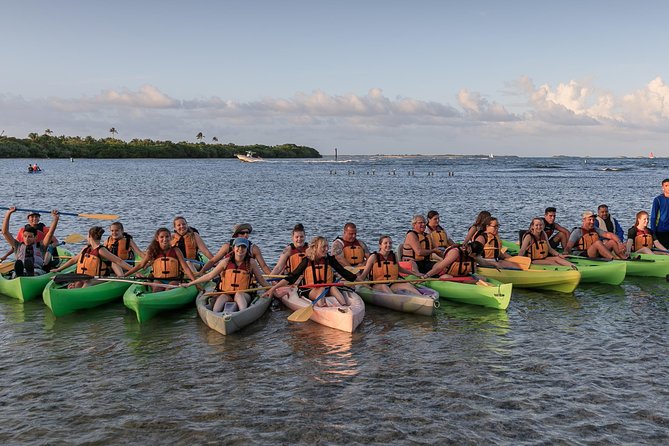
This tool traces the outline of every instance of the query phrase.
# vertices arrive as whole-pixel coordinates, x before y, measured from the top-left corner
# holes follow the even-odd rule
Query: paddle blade
[[[12,261],[10,262],[6,262],[1,264],[0,267],[0,274],[3,274],[11,272],[14,268],[14,262]]]
[[[67,236],[63,239],[63,242],[69,244],[74,243],[78,243],[86,239],[83,235],[74,233],[76,234],[71,234]]]
[[[80,216],[79,217],[92,219],[111,220],[116,220],[120,217],[119,216],[114,214],[95,214],[81,213],[76,215]]]
[[[313,305],[308,305],[308,306],[301,308],[297,310],[288,317],[288,320],[292,322],[306,322],[311,316],[313,312]]]
[[[71,282],[89,280],[93,279],[93,276],[88,275],[84,274],[70,273],[62,274],[55,275],[53,279],[56,284],[70,283]]]
[[[523,256],[513,256],[508,258],[505,260],[512,262],[516,264],[523,270],[527,270],[529,269],[531,264],[531,260],[529,257]]]

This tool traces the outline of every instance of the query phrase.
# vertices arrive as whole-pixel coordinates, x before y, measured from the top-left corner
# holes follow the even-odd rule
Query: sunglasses
[[[246,230],[241,231],[237,232],[238,235],[246,235],[250,234],[250,231]]]

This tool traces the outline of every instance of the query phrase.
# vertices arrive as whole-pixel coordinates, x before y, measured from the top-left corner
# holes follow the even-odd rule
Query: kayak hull
[[[481,267],[477,269],[477,274],[487,278],[494,279],[504,283],[511,283],[514,287],[523,288],[546,290],[564,293],[572,293],[578,285],[581,279],[581,272],[569,268],[566,270],[541,270],[535,269],[525,270],[499,269],[485,267]]]
[[[222,312],[218,313],[213,312],[208,304],[210,296],[205,296],[203,292],[197,296],[196,303],[197,311],[202,321],[210,328],[224,335],[228,335],[236,332],[258,320],[269,308],[272,299],[259,296],[255,296],[248,307],[246,309],[229,313]],[[205,291],[211,291],[213,287],[209,289],[205,289]]]
[[[123,293],[123,301],[124,305],[135,313],[139,323],[145,322],[161,312],[171,311],[179,309],[192,304],[195,300],[198,293],[197,287],[193,286],[182,288],[174,288],[156,292],[152,292],[151,287],[139,284],[133,284]]]
[[[46,286],[43,293],[43,300],[57,318],[77,311],[97,307],[121,299],[125,291],[129,288],[130,284],[125,282],[102,282],[92,286],[81,288],[67,288],[67,284],[63,285],[58,285],[52,279]]]
[[[438,280],[428,281],[423,284],[428,287],[437,291],[441,298],[462,303],[482,306],[496,309],[505,310],[508,306],[510,302],[513,285],[510,283],[504,284],[493,279],[490,279],[485,281],[489,286],[484,285],[480,280],[475,283],[469,283],[453,281],[444,281]]]
[[[0,293],[16,299],[22,302],[33,300],[41,296],[44,289],[56,273],[48,273],[40,276],[24,276],[11,279],[4,276],[0,275]],[[71,256],[70,252],[59,247],[58,250],[59,255],[66,256]],[[64,272],[70,272],[74,270],[73,266]]]
[[[335,299],[326,298],[328,306],[324,307],[315,305],[310,320],[322,325],[339,330],[352,333],[360,324],[364,318],[365,310],[364,302],[358,294],[352,291],[340,290],[347,298],[350,306],[339,306]],[[293,311],[312,305],[312,301],[299,295],[297,288],[292,288],[288,294],[280,299],[284,305]]]
[[[429,288],[422,286],[416,286],[420,294],[385,293],[363,285],[356,286],[356,293],[362,298],[365,303],[379,306],[402,312],[430,316],[434,314],[435,308],[438,304],[439,296],[438,292]]]

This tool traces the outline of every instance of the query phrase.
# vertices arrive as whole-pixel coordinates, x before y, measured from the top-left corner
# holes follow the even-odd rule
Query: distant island
[[[0,158],[101,158],[105,159],[128,158],[234,158],[237,153],[243,154],[249,151],[263,158],[322,158],[321,154],[313,148],[291,144],[283,144],[274,146],[258,145],[243,145],[197,142],[188,142],[154,141],[150,139],[134,139],[128,142],[111,137],[98,139],[92,137],[64,136],[39,135],[32,133],[24,139],[0,135]]]

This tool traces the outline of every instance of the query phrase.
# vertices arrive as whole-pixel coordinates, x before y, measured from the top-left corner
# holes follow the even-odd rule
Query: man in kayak
[[[27,217],[28,222],[25,226],[21,227],[17,233],[16,240],[20,243],[24,243],[24,234],[26,230],[30,228],[34,229],[36,236],[36,242],[41,243],[44,239],[50,228],[40,221],[41,215],[40,213],[33,211]],[[57,239],[53,234],[48,249],[51,254],[51,260],[48,266],[52,267],[57,266],[60,260],[57,255],[57,247],[59,243]],[[15,251],[12,247],[4,256],[0,257],[0,260],[4,261],[7,258]]]
[[[655,235],[658,241],[665,247],[669,247],[669,178],[662,180],[662,189],[663,193],[654,198],[652,205],[650,219],[650,229]]]
[[[363,267],[367,258],[370,256],[370,251],[365,243],[357,239],[357,228],[354,223],[349,222],[345,224],[342,236],[337,238],[332,242],[331,251],[331,255],[334,256],[339,263],[344,266]]]
[[[595,214],[591,211],[585,211],[582,215],[582,227],[573,229],[563,253],[568,255],[573,248],[576,255],[584,256],[592,258],[600,257],[608,259],[621,258],[626,258],[625,246],[621,241],[616,234],[595,227]]]
[[[546,207],[543,219],[544,221],[544,231],[548,238],[550,245],[553,249],[557,249],[561,245],[563,249],[566,247],[570,234],[570,233],[567,229],[560,225],[555,221],[556,217],[556,207]]]
[[[23,241],[21,242],[14,238],[9,231],[9,222],[12,214],[16,211],[16,207],[10,207],[6,214],[2,224],[2,232],[5,239],[13,250],[15,254],[16,261],[14,265],[15,276],[27,276],[40,275],[45,273],[45,269],[49,263],[50,259],[50,255],[47,251],[49,243],[57,226],[59,219],[58,211],[54,210],[51,213],[53,217],[53,222],[47,233],[43,238],[41,242],[37,242],[37,231],[31,227],[26,228],[23,232]]]
[[[621,242],[624,241],[624,232],[621,226],[617,220],[610,215],[608,207],[605,203],[598,206],[597,212],[597,216],[595,220],[595,227],[603,229],[608,232],[612,232],[617,235]]]

